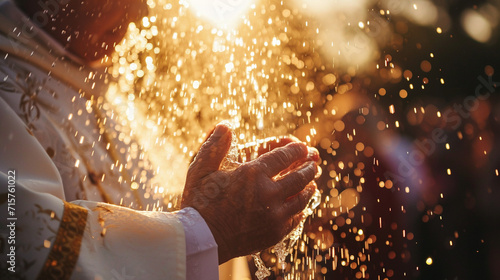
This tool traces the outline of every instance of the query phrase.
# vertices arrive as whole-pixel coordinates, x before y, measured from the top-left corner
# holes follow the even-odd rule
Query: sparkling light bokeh
[[[389,261],[399,259],[406,263],[411,257],[408,246],[415,246],[415,229],[381,217],[403,215],[413,206],[423,213],[422,222],[442,218],[444,193],[426,188],[430,171],[424,166],[417,166],[407,178],[377,174],[372,170],[383,164],[396,171],[401,165],[395,155],[411,155],[415,145],[395,134],[403,125],[446,127],[442,124],[444,111],[431,104],[404,103],[429,86],[443,86],[446,82],[432,52],[425,53],[418,67],[406,67],[398,55],[382,52],[388,46],[396,53],[404,47],[409,22],[430,28],[439,36],[451,28],[450,18],[443,8],[428,0],[409,1],[385,0],[380,2],[372,0],[340,1],[250,1],[244,0],[182,1],[149,0],[150,14],[138,24],[131,24],[126,38],[116,49],[116,53],[111,59],[113,80],[107,95],[123,117],[123,123],[138,140],[155,169],[158,199],[154,209],[172,210],[177,208],[188,164],[213,126],[224,119],[233,123],[240,144],[276,136],[291,134],[321,150],[323,175],[318,182],[323,199],[289,259],[284,272],[279,270],[276,257],[271,251],[261,254],[266,265],[274,265],[273,272],[288,279],[320,279],[330,272],[345,269],[358,279],[391,279],[396,273],[393,268],[372,262],[372,256],[379,254]],[[464,12],[462,23],[466,32],[479,42],[486,42],[491,39],[492,22],[479,12]],[[383,215],[373,210],[386,202],[380,192],[402,199],[397,209],[389,207]],[[426,256],[419,265],[433,266],[433,256]],[[365,86],[379,85],[377,92],[366,92]],[[450,167],[440,172],[448,177],[455,173]],[[481,32],[468,31],[480,21]],[[492,144],[487,140],[483,147],[485,155]],[[454,147],[449,141],[443,144],[448,151]],[[458,235],[457,231],[449,242],[451,248]],[[420,270],[417,263],[407,274]],[[378,232],[364,228],[377,225]],[[365,190],[367,183],[376,190]],[[484,71],[494,73],[492,66]],[[403,242],[394,241],[396,234]],[[405,20],[393,20],[394,15]]]

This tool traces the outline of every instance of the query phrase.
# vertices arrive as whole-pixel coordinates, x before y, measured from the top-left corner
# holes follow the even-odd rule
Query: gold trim
[[[64,210],[61,223],[53,246],[52,247],[47,259],[37,279],[62,279],[60,280],[70,279],[72,273],[78,260],[82,239],[86,224],[88,211],[84,208],[64,201]]]

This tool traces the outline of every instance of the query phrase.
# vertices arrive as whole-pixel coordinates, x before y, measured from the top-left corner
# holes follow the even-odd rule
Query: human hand
[[[251,161],[243,163],[233,170],[220,170],[220,165],[230,147],[232,133],[227,126],[219,124],[209,138],[202,146],[198,154],[189,169],[182,200],[181,207],[194,207],[206,221],[219,247],[219,263],[223,263],[234,257],[245,255],[265,249],[275,244],[279,241],[299,223],[302,218],[302,212],[315,190],[315,185],[311,183],[317,171],[316,163],[311,159],[316,157],[309,154],[306,145],[298,142],[293,142],[276,148]],[[294,169],[289,169],[299,163],[302,165]]]
[[[260,141],[245,144],[243,148],[240,151],[240,162],[246,162],[254,159],[260,156],[277,148],[282,147],[290,143],[296,142],[300,142],[300,140],[293,136],[282,136],[278,137],[274,137],[270,138]],[[302,160],[295,163],[296,167],[302,163],[306,161],[314,161],[318,163],[320,159],[318,150],[313,147],[308,147],[308,154],[307,158]]]

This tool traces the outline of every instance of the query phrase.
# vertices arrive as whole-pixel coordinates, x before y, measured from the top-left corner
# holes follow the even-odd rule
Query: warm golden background
[[[176,208],[189,161],[215,124],[223,120],[233,122],[239,143],[247,143],[268,137],[291,134],[319,149],[322,156],[322,177],[317,181],[322,194],[322,203],[307,223],[305,233],[290,257],[285,272],[278,270],[272,252],[262,253],[267,266],[273,266],[273,279],[499,279],[499,192],[500,144],[499,135],[500,107],[495,81],[500,81],[500,75],[495,73],[499,63],[498,25],[500,21],[500,1],[495,1],[301,0],[285,1],[253,0],[189,0],[181,1],[149,0],[150,13],[139,25],[132,24],[124,42],[116,47],[117,55],[106,59],[111,63],[113,76],[107,96],[120,115],[124,134],[136,136],[156,170],[155,206],[165,210]]]

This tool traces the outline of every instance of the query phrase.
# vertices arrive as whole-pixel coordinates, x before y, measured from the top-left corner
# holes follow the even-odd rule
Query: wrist
[[[210,221],[205,219],[208,226],[213,236],[216,243],[217,243],[218,253],[219,264],[222,264],[228,261],[234,257],[236,257],[232,254],[231,253],[230,248],[231,248],[226,237],[221,233],[217,226],[216,226]]]

